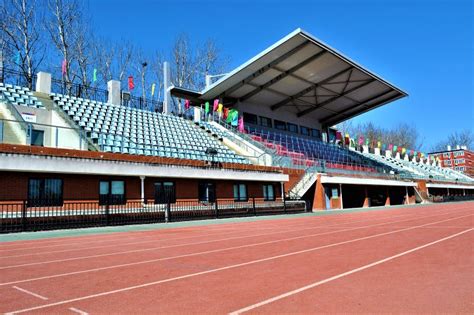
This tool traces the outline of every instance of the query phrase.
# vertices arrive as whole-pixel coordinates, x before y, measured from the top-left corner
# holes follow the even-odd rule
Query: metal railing
[[[218,199],[212,202],[201,201],[197,199],[181,199],[174,202],[155,204],[153,200],[124,200],[122,204],[114,204],[97,200],[36,200],[0,201],[0,233],[5,233],[27,231],[33,231],[70,228],[80,228],[98,226],[156,223],[188,220],[209,219],[265,215],[298,213],[307,211],[305,201],[294,201],[284,200],[266,201],[262,198],[250,198],[246,201],[240,202],[233,199]]]

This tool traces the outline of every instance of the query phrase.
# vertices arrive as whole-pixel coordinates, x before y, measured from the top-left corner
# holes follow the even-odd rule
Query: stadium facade
[[[139,109],[135,100],[122,93],[119,81],[108,82],[108,90],[98,96],[96,90],[51,79],[51,74],[40,72],[35,79],[35,92],[26,88],[13,70],[1,69],[0,98],[0,206],[3,232],[20,230],[92,225],[155,222],[179,219],[248,215],[417,203],[470,198],[474,195],[474,180],[457,170],[441,168],[436,162],[419,155],[411,155],[407,152],[394,152],[367,145],[339,145],[333,125],[406,96],[405,92],[358,64],[299,28],[202,91],[172,86],[165,64],[165,96],[162,112]],[[171,108],[177,98],[185,99],[190,106],[182,115],[173,115]],[[244,129],[222,116],[229,110],[239,113],[245,123]],[[147,101],[140,98],[138,106]]]

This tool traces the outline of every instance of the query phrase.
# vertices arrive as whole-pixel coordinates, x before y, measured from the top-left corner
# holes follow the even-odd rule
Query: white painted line
[[[243,245],[206,251],[174,256],[164,257],[155,259],[136,262],[89,269],[58,274],[34,278],[13,281],[4,283],[0,283],[0,286],[43,280],[80,274],[105,270],[127,267],[157,262],[202,255],[215,253],[238,249],[271,244],[280,242],[325,235],[333,234],[361,229],[371,227],[376,227],[382,225],[399,222],[410,221],[411,219],[398,221],[380,223],[378,224],[346,229],[335,231],[314,234],[294,237],[289,238],[257,243]],[[412,227],[403,228],[403,230],[411,229]],[[448,221],[454,219],[448,219],[440,222]],[[421,228],[425,226],[420,226],[417,228]]]
[[[81,315],[88,315],[90,314],[86,312],[76,308],[72,307],[70,307],[69,310],[71,310],[73,312],[77,313]]]
[[[19,287],[17,286],[11,286],[15,289],[22,292],[33,296],[43,300],[47,300],[49,299],[45,297],[30,291]]]
[[[297,232],[307,230],[311,230],[324,228],[352,223],[357,223],[371,221],[376,221],[383,218],[373,218],[375,219],[364,220],[349,222],[345,222],[327,226],[321,227],[320,226],[316,227],[302,228],[295,230],[290,231],[286,230],[281,230],[274,232],[250,235],[241,236],[197,242],[173,245],[165,246],[154,247],[142,249],[131,250],[109,253],[75,257],[69,258],[52,260],[48,261],[44,261],[14,265],[4,266],[0,267],[0,270],[7,269],[38,265],[70,261],[94,258],[141,252],[154,251],[154,250],[171,248],[189,246],[232,240],[248,238],[253,238],[261,236],[267,236],[277,234],[282,234],[292,232]],[[410,214],[404,214],[390,217],[390,218],[406,216],[410,216]],[[425,217],[437,216],[452,213],[443,213]],[[380,225],[394,223],[394,221],[379,224]],[[396,222],[405,222],[403,221],[395,221]],[[414,218],[409,220],[415,220]]]
[[[231,311],[230,315],[238,315],[243,313],[260,307],[302,292],[316,287],[324,284],[373,267],[395,259],[400,257],[414,252],[439,243],[456,237],[464,234],[474,230],[474,228],[470,228],[460,232],[414,248],[380,260],[365,265],[334,276],[291,291],[285,293],[260,302],[240,309],[232,312]]]
[[[268,257],[237,264],[222,267],[184,275],[152,282],[142,284],[104,292],[89,295],[51,303],[29,308],[14,311],[6,313],[7,315],[12,314],[17,314],[32,311],[65,304],[114,294],[152,286],[179,280],[186,279],[198,276],[237,268],[273,260],[297,255],[312,252],[319,250],[338,246],[378,237],[397,233],[418,228],[452,220],[463,218],[469,216],[473,216],[472,215],[467,215],[429,223],[404,229],[387,232],[354,239],[307,249]]]

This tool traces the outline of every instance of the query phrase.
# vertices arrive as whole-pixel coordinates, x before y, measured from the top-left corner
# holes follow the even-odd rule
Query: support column
[[[316,212],[320,210],[326,210],[326,203],[325,196],[324,187],[321,182],[321,175],[319,174],[318,173],[315,188],[315,192],[313,200],[312,211]]]
[[[116,105],[121,105],[121,82],[117,80],[111,80],[107,82],[108,98],[108,103]]]
[[[467,195],[466,194],[465,189],[463,189],[463,196]]]
[[[171,85],[170,78],[170,66],[169,62],[164,62],[163,65],[163,86],[164,90],[163,105],[163,114],[167,114],[171,112],[171,96],[170,91],[169,89]]]
[[[406,195],[405,204],[409,205],[410,203],[409,197],[408,188],[409,187],[405,186],[406,190]]]
[[[52,81],[50,73],[43,72],[39,72],[38,71],[36,84],[35,91],[38,92],[49,94],[51,94],[51,81]]]
[[[281,182],[281,197],[282,201],[284,200],[285,196],[285,189],[284,182]]]
[[[368,195],[368,190],[366,185],[365,187],[365,197],[364,201],[363,208],[367,208],[370,207],[370,201]]]
[[[386,188],[386,199],[385,206],[389,206],[391,205],[389,192],[389,188],[387,186]]]
[[[342,188],[342,184],[339,184],[340,192],[340,209],[343,209],[343,199]]]
[[[145,176],[140,176],[140,196],[142,205],[146,204],[145,203]]]
[[[450,191],[448,186],[447,188],[447,196],[451,195],[450,194]]]

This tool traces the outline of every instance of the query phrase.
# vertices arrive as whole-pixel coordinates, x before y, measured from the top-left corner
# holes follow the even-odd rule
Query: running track
[[[163,230],[128,232],[0,243],[0,312],[14,314],[31,313],[93,314],[102,313],[266,313],[313,313],[317,312],[374,313],[474,313],[474,203],[466,202],[331,215],[303,217],[211,225]]]

